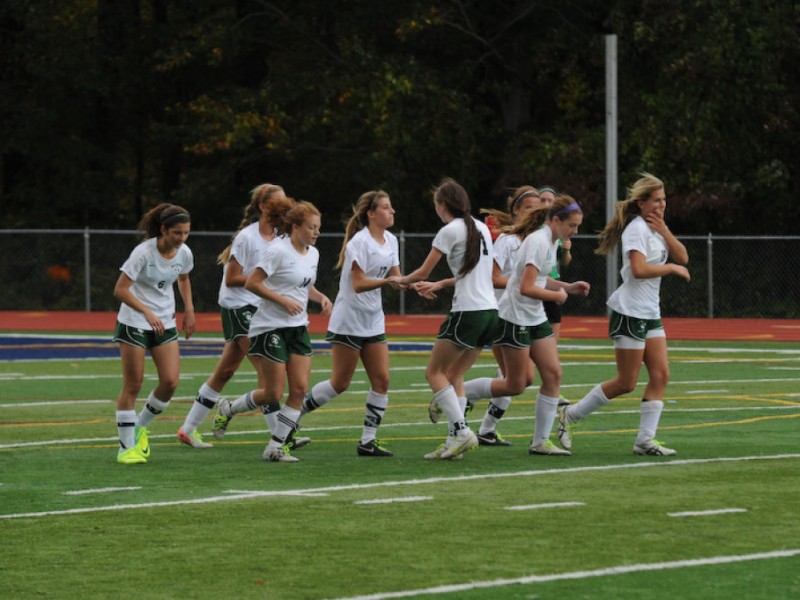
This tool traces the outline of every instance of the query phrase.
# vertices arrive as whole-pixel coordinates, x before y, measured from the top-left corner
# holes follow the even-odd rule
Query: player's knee
[[[334,375],[330,380],[331,385],[335,391],[337,395],[342,393],[347,390],[350,386],[352,381],[352,376],[338,376]]]

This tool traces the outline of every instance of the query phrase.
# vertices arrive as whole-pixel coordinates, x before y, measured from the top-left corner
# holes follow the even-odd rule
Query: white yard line
[[[581,502],[557,502],[553,503],[547,503],[527,505],[522,505],[508,506],[504,507],[505,510],[520,511],[531,510],[535,510],[543,508],[551,508],[570,507],[585,506],[585,503]]]
[[[354,503],[352,504],[361,505],[385,504],[415,502],[433,500],[433,496],[407,496],[405,497],[401,497],[377,499],[360,500],[352,502]]]
[[[488,473],[447,477],[439,477],[358,484],[346,484],[316,488],[281,490],[257,490],[228,492],[223,495],[170,501],[121,504],[72,509],[36,512],[0,514],[0,520],[10,519],[31,518],[136,509],[228,502],[235,500],[288,496],[327,494],[344,491],[402,487],[478,480],[560,475],[584,472],[610,471],[632,469],[670,468],[680,466],[688,466],[719,463],[733,463],[747,461],[783,460],[800,459],[800,454],[781,454],[768,456],[752,456],[641,462],[556,469],[547,469],[527,470],[516,472]]]
[[[130,487],[112,487],[89,489],[76,490],[64,492],[64,495],[80,495],[104,493],[110,493],[124,491],[135,491],[143,488],[140,486],[132,486]]]
[[[790,549],[740,555],[714,556],[705,558],[664,562],[632,564],[587,571],[576,571],[546,575],[533,575],[524,577],[473,582],[461,584],[436,586],[428,588],[354,596],[342,598],[336,600],[387,600],[397,598],[406,598],[422,595],[449,594],[458,592],[503,587],[513,585],[539,583],[568,580],[574,580],[621,575],[633,573],[657,571],[726,564],[751,561],[793,557],[800,555],[800,549]]]
[[[727,508],[725,509],[719,509],[699,511],[691,511],[668,513],[668,516],[678,518],[700,516],[708,516],[726,514],[747,512],[747,509],[739,508]]]

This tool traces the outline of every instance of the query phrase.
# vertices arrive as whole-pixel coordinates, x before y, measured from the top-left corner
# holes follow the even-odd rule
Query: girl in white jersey
[[[366,411],[361,439],[357,447],[357,454],[361,456],[388,457],[393,455],[377,438],[377,431],[388,405],[389,369],[389,353],[385,335],[385,318],[383,310],[381,288],[390,285],[399,290],[399,248],[397,238],[387,230],[394,225],[394,210],[389,196],[385,191],[369,191],[361,195],[346,226],[346,231],[337,266],[341,271],[339,290],[333,306],[326,339],[332,343],[332,375],[330,379],[316,384],[303,401],[302,415],[317,409],[348,389],[360,358],[370,382],[366,400]]]
[[[189,447],[198,448],[210,448],[211,444],[204,442],[197,429],[203,420],[219,401],[225,415],[216,417],[212,430],[215,438],[222,439],[232,417],[229,402],[219,398],[223,388],[237,371],[246,355],[249,347],[248,333],[251,317],[255,312],[260,298],[245,289],[244,284],[248,276],[269,245],[279,233],[276,226],[294,203],[287,198],[282,186],[266,183],[258,186],[250,192],[250,201],[244,210],[244,216],[232,241],[218,257],[218,263],[223,265],[223,275],[218,300],[220,307],[225,343],[222,354],[213,372],[207,381],[202,384],[182,426],[177,433],[178,440]],[[263,402],[264,382],[259,379],[258,388],[249,394],[252,404],[249,410]],[[279,404],[262,406],[268,426],[272,428],[275,415],[280,408]]]
[[[518,223],[504,229],[509,234],[522,236],[524,240],[516,253],[513,269],[499,303],[500,332],[493,344],[500,346],[505,367],[505,378],[480,378],[471,381],[468,392],[478,397],[518,396],[532,381],[528,365],[532,361],[540,373],[541,383],[535,406],[535,427],[529,453],[539,455],[569,455],[569,451],[558,448],[549,441],[559,401],[561,378],[561,369],[556,340],[544,308],[544,301],[553,301],[563,305],[569,294],[587,295],[591,286],[583,281],[567,283],[548,277],[557,263],[557,252],[559,241],[568,240],[576,233],[582,221],[582,212],[579,205],[570,196],[562,195],[551,206],[541,205],[531,210],[520,218]]]
[[[503,294],[512,271],[516,253],[522,243],[523,237],[512,233],[501,233],[495,240],[493,246],[494,257],[493,274],[493,283],[496,297],[498,301]],[[482,209],[481,213],[487,214],[498,227],[498,229],[510,227],[524,214],[541,204],[538,189],[529,185],[524,185],[512,191],[507,200],[508,212],[491,209]],[[477,434],[479,444],[489,446],[509,446],[512,445],[496,432],[497,423],[503,417],[511,402],[510,395],[490,399]],[[498,365],[497,377],[503,377],[504,369],[503,355],[500,346],[492,344],[492,350]],[[468,380],[465,384],[465,390],[468,403],[481,397],[471,391],[472,383]],[[528,363],[528,378],[532,382],[535,375],[535,367],[532,361]]]
[[[186,210],[173,204],[163,203],[148,211],[140,220],[139,229],[145,232],[146,239],[136,247],[122,266],[113,294],[121,302],[113,341],[119,343],[123,377],[123,386],[117,401],[116,417],[119,436],[118,462],[125,464],[145,463],[150,455],[147,427],[168,405],[178,385],[180,364],[173,283],[177,282],[184,306],[183,330],[187,339],[195,332],[195,317],[189,273],[193,267],[193,256],[185,242],[190,232],[190,215]],[[145,406],[137,418],[135,404],[143,382],[146,351],[149,351],[158,371],[158,385],[149,395]]]
[[[448,177],[433,192],[436,213],[445,224],[434,238],[431,251],[421,266],[401,279],[401,284],[410,284],[427,278],[443,256],[447,256],[447,263],[456,280],[451,310],[441,327],[426,369],[426,377],[434,394],[434,401],[449,420],[448,440],[434,451],[424,456],[429,459],[453,459],[478,444],[476,436],[467,425],[464,418],[466,399],[463,387],[464,375],[481,353],[483,346],[491,342],[497,328],[497,303],[492,284],[493,257],[491,237],[488,226],[472,217],[469,197],[463,187]]]
[[[320,213],[312,203],[300,201],[286,213],[280,228],[288,232],[288,236],[279,239],[270,245],[247,279],[245,287],[261,299],[257,311],[252,317],[249,331],[250,343],[249,354],[255,362],[265,385],[265,404],[280,402],[288,379],[289,390],[286,403],[277,415],[271,438],[263,454],[264,461],[297,462],[296,458],[290,454],[288,438],[296,428],[303,400],[308,392],[311,364],[312,349],[308,331],[307,305],[309,300],[319,303],[324,314],[330,314],[332,302],[314,287],[319,261],[319,252],[315,246],[320,233]]]
[[[666,199],[663,182],[652,175],[643,173],[630,190],[626,200],[617,202],[615,214],[601,233],[597,254],[606,254],[614,250],[621,240],[623,263],[621,272],[622,283],[606,302],[610,309],[609,336],[614,339],[617,373],[615,377],[596,386],[578,404],[560,409],[558,437],[563,447],[572,448],[572,426],[614,398],[634,391],[642,363],[646,366],[649,378],[642,397],[639,432],[632,450],[637,455],[671,456],[678,453],[656,441],[655,436],[663,405],[663,399],[669,377],[666,336],[661,322],[660,305],[660,281],[663,276],[676,275],[689,282],[688,254],[684,245],[677,240],[665,223]]]

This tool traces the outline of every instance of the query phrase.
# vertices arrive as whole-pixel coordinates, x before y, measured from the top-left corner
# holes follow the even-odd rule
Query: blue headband
[[[561,209],[556,212],[551,214],[551,216],[559,216],[578,211],[581,211],[581,208],[577,202],[574,202],[568,206]]]

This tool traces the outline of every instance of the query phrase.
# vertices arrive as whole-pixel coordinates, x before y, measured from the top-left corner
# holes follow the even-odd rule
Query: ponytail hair
[[[530,197],[539,198],[539,190],[532,186],[528,185],[524,185],[514,190],[507,198],[507,212],[494,209],[481,209],[479,213],[489,215],[497,222],[500,229],[510,226],[515,222],[515,210],[520,204],[523,199]]]
[[[143,233],[143,239],[157,238],[162,235],[162,227],[168,230],[178,224],[190,223],[191,219],[187,210],[180,206],[168,203],[161,203],[148,211],[143,215],[138,225],[137,229]]]
[[[217,257],[217,264],[226,264],[229,260],[233,241],[240,231],[251,224],[260,220],[262,213],[262,207],[261,203],[265,202],[267,207],[273,202],[283,202],[285,195],[284,190],[281,186],[273,184],[266,183],[257,186],[250,191],[250,201],[244,210],[243,218],[240,223],[229,244]]]
[[[631,220],[642,213],[637,202],[641,200],[647,200],[651,194],[664,188],[663,182],[651,174],[644,172],[628,191],[626,200],[616,202],[614,214],[599,235],[599,243],[594,252],[599,255],[606,255],[613,251],[619,243],[622,233]]]
[[[463,219],[467,229],[467,238],[463,264],[457,274],[463,277],[473,270],[478,263],[480,256],[482,237],[480,232],[477,228],[471,213],[471,206],[469,198],[463,187],[451,178],[444,178],[440,184],[433,191],[434,201],[438,204],[444,205],[448,212],[454,217]]]
[[[357,202],[352,208],[352,215],[347,221],[345,227],[345,236],[340,251],[337,263],[335,268],[340,269],[344,263],[346,246],[355,234],[369,225],[368,213],[376,208],[376,203],[382,198],[387,198],[390,196],[385,191],[379,190],[375,190],[366,192],[360,196]]]

